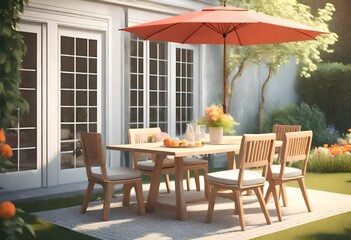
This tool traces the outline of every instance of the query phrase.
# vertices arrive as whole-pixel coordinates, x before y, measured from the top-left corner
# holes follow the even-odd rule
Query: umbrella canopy
[[[232,44],[241,46],[263,44],[271,44],[296,41],[309,40],[315,40],[316,36],[320,34],[329,33],[327,32],[319,31],[311,27],[292,21],[255,12],[246,9],[233,7],[219,6],[221,7],[208,8],[198,11],[151,22],[120,29],[133,33],[146,40],[164,41],[173,42],[195,44],[224,44],[223,82],[224,86],[223,103],[224,112],[226,109],[226,44]]]

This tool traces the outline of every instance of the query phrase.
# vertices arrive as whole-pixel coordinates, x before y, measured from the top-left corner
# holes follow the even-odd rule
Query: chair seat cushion
[[[151,160],[147,160],[143,161],[139,161],[138,164],[138,169],[146,171],[153,171],[154,167],[155,167],[155,163]],[[174,167],[174,159],[165,159],[163,162],[163,168],[167,168]]]
[[[208,164],[208,161],[203,159],[193,158],[184,158],[184,165],[195,165],[204,164]]]
[[[117,180],[128,179],[137,178],[141,177],[141,172],[138,170],[131,169],[126,167],[119,167],[115,168],[108,168],[107,170],[108,180]],[[99,168],[92,168],[92,174],[94,178],[103,180],[102,179],[101,169]]]
[[[230,185],[238,185],[239,169],[234,169],[236,170],[229,170],[210,173],[208,175],[208,181],[212,182],[225,184]],[[245,170],[244,172],[243,181],[243,186],[246,186],[260,184],[264,184],[265,182],[265,178],[258,172]]]
[[[290,178],[300,176],[302,175],[302,170],[301,170],[297,168],[289,167],[285,167],[284,176],[282,177],[286,178]],[[272,165],[272,175],[274,178],[278,178],[280,173],[281,165]]]

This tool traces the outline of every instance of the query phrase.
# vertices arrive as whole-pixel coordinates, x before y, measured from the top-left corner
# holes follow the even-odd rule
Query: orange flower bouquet
[[[240,124],[229,114],[224,113],[222,105],[216,105],[214,104],[209,107],[205,108],[204,113],[206,114],[201,118],[199,119],[198,123],[203,124],[204,124],[208,127],[222,127],[224,133],[232,134],[236,134],[235,133],[234,125],[235,126]]]
[[[8,160],[13,156],[13,152],[11,146],[8,144],[6,144],[6,138],[4,129],[0,129],[0,172],[4,171],[4,167],[12,165],[12,163]]]

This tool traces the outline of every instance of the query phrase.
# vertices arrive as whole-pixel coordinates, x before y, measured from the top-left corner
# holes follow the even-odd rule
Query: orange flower
[[[323,144],[324,149],[325,148],[328,148],[328,144]]]
[[[349,128],[348,131],[349,132],[351,133],[351,128]]]
[[[2,129],[0,129],[0,143],[5,143],[6,141],[5,131]]]
[[[14,204],[12,202],[8,201],[5,201],[0,204],[0,217],[4,219],[8,219],[13,217],[16,213],[16,209]]]
[[[5,158],[11,158],[13,156],[13,152],[11,146],[8,144],[4,144],[1,148],[1,155]]]

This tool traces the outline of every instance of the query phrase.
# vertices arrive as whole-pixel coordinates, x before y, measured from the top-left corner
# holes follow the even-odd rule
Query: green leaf
[[[30,224],[25,224],[24,227],[29,231],[31,235],[35,238],[36,236],[34,229]]]

